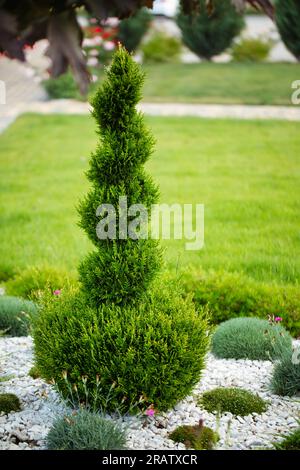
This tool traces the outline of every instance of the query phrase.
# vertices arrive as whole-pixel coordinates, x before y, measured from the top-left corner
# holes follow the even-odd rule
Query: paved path
[[[142,103],[139,108],[146,114],[156,116],[193,116],[203,118],[222,118],[245,119],[270,119],[296,121],[300,121],[300,106],[263,106],[241,105],[218,105],[166,103]],[[25,112],[34,112],[44,114],[87,114],[90,110],[88,103],[71,100],[51,100],[49,101],[31,101],[10,107],[1,104],[0,113],[0,132],[4,130],[19,115]]]

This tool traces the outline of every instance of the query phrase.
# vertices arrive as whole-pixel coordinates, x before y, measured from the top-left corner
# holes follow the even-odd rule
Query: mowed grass
[[[300,64],[272,63],[232,63],[218,64],[214,63],[178,64],[153,64],[144,67],[148,78],[145,84],[144,93],[144,101],[205,103],[238,104],[242,103],[255,105],[259,104],[266,105],[291,105],[292,82],[300,78]]]
[[[157,140],[156,149],[147,167],[161,188],[161,203],[205,203],[205,248],[199,251],[185,251],[185,240],[164,240],[166,265],[170,268],[184,270],[190,265],[207,269],[221,269],[243,272],[256,279],[286,283],[299,281],[300,277],[300,142],[299,123],[270,121],[206,120],[195,118],[176,118],[148,117],[147,121]],[[48,264],[75,272],[79,261],[91,247],[84,233],[77,225],[76,203],[89,187],[83,171],[87,169],[89,154],[95,147],[97,139],[93,119],[87,116],[58,116],[23,115],[0,138],[0,168],[1,174],[0,199],[0,271],[12,271],[29,266]]]

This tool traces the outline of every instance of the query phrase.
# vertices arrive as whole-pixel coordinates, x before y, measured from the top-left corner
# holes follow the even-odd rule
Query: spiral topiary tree
[[[61,295],[44,298],[43,304],[34,326],[35,362],[42,378],[54,381],[58,390],[68,402],[87,404],[94,408],[108,411],[131,412],[144,409],[166,410],[185,397],[199,380],[203,368],[209,340],[206,311],[197,312],[191,298],[183,298],[180,287],[175,283],[156,275],[161,263],[161,253],[156,240],[138,236],[133,227],[137,228],[135,214],[130,212],[128,219],[123,206],[125,199],[128,207],[136,203],[147,209],[157,200],[158,189],[144,171],[143,166],[152,151],[153,139],[143,122],[143,117],[135,108],[140,96],[143,74],[125,49],[119,48],[115,54],[105,80],[93,100],[93,113],[99,127],[100,145],[92,156],[87,175],[92,184],[91,190],[79,205],[80,223],[97,249],[84,259],[79,268],[81,283],[81,289],[63,289]],[[142,232],[147,235],[147,220],[141,218],[138,234]]]
[[[276,0],[275,5],[276,6],[275,13],[275,17],[277,26],[282,39],[285,45],[296,58],[300,62],[300,4],[299,0]]]
[[[87,175],[92,184],[92,189],[81,203],[79,209],[81,226],[95,245],[97,250],[89,254],[81,264],[79,270],[81,283],[90,303],[96,307],[105,302],[125,305],[138,299],[146,290],[160,266],[161,256],[157,241],[143,238],[134,239],[129,237],[126,217],[121,221],[122,211],[134,204],[142,204],[150,212],[151,206],[158,200],[158,190],[151,177],[146,174],[143,168],[152,151],[154,140],[143,121],[143,116],[135,108],[141,97],[141,89],[144,79],[144,75],[128,53],[120,47],[107,74],[107,78],[93,99],[93,113],[99,127],[100,144],[92,157]],[[116,209],[115,228],[111,225],[115,221],[109,220],[113,238],[100,238],[96,231],[96,227],[100,220],[101,204],[110,204]],[[101,214],[106,215],[105,205]]]
[[[244,21],[242,16],[235,9],[231,0],[215,1],[211,12],[206,9],[207,0],[195,0],[199,5],[200,15],[186,15],[181,8],[177,18],[177,23],[182,33],[182,39],[185,45],[193,52],[201,58],[206,60],[210,60],[215,56],[223,52],[232,45],[233,40],[241,31],[244,26]]]

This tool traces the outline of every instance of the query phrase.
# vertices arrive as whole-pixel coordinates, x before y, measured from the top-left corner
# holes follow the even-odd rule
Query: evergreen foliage
[[[280,361],[275,364],[271,380],[271,390],[276,394],[283,396],[295,396],[300,394],[300,353],[299,349],[295,352],[287,351],[280,359]]]
[[[272,324],[265,320],[254,318],[240,317],[242,318],[234,318],[223,323],[218,326],[212,338],[212,351],[215,356],[221,358],[247,359],[256,360],[271,360],[280,358],[285,351],[291,351],[292,347],[292,339],[288,332],[281,326],[277,324]]]
[[[48,380],[54,380],[57,388],[65,399],[72,404],[84,401],[94,408],[108,411],[131,412],[144,409],[151,405],[158,410],[166,410],[188,394],[199,379],[203,368],[209,340],[206,309],[197,313],[190,297],[184,298],[178,285],[160,278],[153,280],[161,264],[161,253],[157,242],[151,239],[131,238],[126,239],[126,230],[118,225],[123,216],[116,211],[117,216],[113,223],[116,239],[101,239],[96,236],[98,206],[108,203],[117,208],[120,197],[128,197],[127,204],[141,203],[148,209],[158,198],[158,189],[142,169],[152,150],[154,140],[144,124],[142,115],[134,108],[141,96],[141,88],[144,76],[127,51],[120,47],[114,56],[111,67],[107,71],[107,77],[93,100],[93,113],[99,127],[100,144],[93,155],[87,175],[92,184],[92,189],[79,206],[80,223],[96,247],[96,251],[87,256],[79,268],[81,284],[80,289],[63,289],[59,296],[43,295],[43,306],[35,324],[34,333],[36,365],[42,377]]]
[[[193,52],[201,58],[208,60],[224,51],[231,46],[233,40],[241,31],[244,26],[244,22],[243,18],[236,10],[230,0],[226,0],[218,1],[214,3],[212,12],[205,10],[206,0],[198,0],[201,15],[185,15],[181,9],[177,17],[177,23],[181,30],[184,44]]]
[[[118,426],[113,420],[106,419],[97,413],[92,412],[82,408],[72,414],[57,418],[54,422],[47,436],[47,448],[50,450],[120,450],[125,448],[126,439],[124,430]]]
[[[19,411],[21,408],[21,406],[19,398],[15,395],[10,393],[3,393],[5,394],[0,394],[0,413],[2,412],[6,414],[7,414],[13,411]]]
[[[128,18],[121,20],[119,24],[118,39],[128,52],[132,52],[137,49],[143,37],[149,28],[152,17],[152,15],[148,9],[143,8]]]
[[[90,406],[106,411],[135,412],[146,408],[151,405],[157,410],[166,410],[188,394],[197,383],[204,367],[204,359],[208,344],[206,311],[196,312],[193,303],[190,299],[183,300],[177,285],[159,279],[148,293],[147,298],[138,305],[122,307],[104,305],[96,309],[87,307],[85,299],[81,294],[63,292],[60,297],[46,304],[38,318],[34,330],[35,342],[36,364],[42,377],[49,381],[54,379],[58,389],[67,401],[88,401]],[[71,392],[75,385],[77,392]],[[86,382],[81,381],[86,376]]]
[[[97,208],[104,204],[112,204],[116,211],[119,206],[119,198],[126,196],[128,207],[134,204],[143,204],[150,214],[151,205],[158,201],[158,190],[151,178],[145,173],[143,166],[152,152],[154,140],[144,123],[142,114],[136,110],[136,105],[141,97],[141,88],[145,77],[139,67],[123,48],[119,48],[110,67],[107,71],[107,77],[93,99],[93,113],[99,127],[100,144],[92,156],[87,175],[93,186],[91,190],[79,206],[80,224],[98,250],[90,253],[79,267],[80,279],[90,304],[98,307],[101,303],[106,302],[124,305],[134,301],[144,293],[160,267],[161,261],[161,254],[156,240],[148,239],[121,239],[127,234],[118,230],[119,213],[117,215],[116,240],[108,239],[102,240],[97,237],[96,228],[99,219],[96,215]]]
[[[260,414],[266,411],[267,407],[267,403],[257,395],[243,389],[234,387],[230,388],[220,387],[206,392],[200,397],[199,402],[208,412],[221,412],[219,413],[229,412],[236,416],[245,416],[254,413]]]
[[[299,0],[276,0],[275,5],[275,13],[276,23],[280,34],[283,41],[286,46],[299,62],[300,60],[300,4]]]
[[[180,426],[173,431],[169,436],[173,441],[182,443],[188,448],[192,448],[196,450],[212,450],[217,443],[219,439],[218,434],[210,428],[203,425],[202,419],[197,426],[186,425]]]

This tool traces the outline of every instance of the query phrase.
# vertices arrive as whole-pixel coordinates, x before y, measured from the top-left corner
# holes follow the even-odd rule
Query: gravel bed
[[[152,417],[125,417],[122,422],[127,426],[128,448],[137,449],[185,449],[184,444],[176,444],[168,438],[169,433],[179,425],[186,424],[196,424],[200,418],[204,419],[205,425],[217,430],[221,438],[218,444],[218,449],[253,449],[270,448],[271,443],[280,439],[299,425],[297,421],[300,416],[300,398],[279,397],[270,393],[268,386],[273,366],[270,361],[228,360],[219,360],[208,354],[207,365],[202,378],[191,395],[168,412]],[[39,379],[34,380],[27,374],[33,364],[33,350],[31,337],[11,338],[0,338],[0,375],[12,376],[9,380],[0,383],[0,393],[15,393],[21,400],[22,410],[8,415],[0,414],[0,450],[35,449],[45,448],[45,438],[54,418],[64,413],[66,409],[52,386]],[[219,386],[229,386],[242,387],[256,393],[269,402],[268,410],[261,415],[253,414],[242,418],[233,416],[229,413],[222,415],[220,419],[197,406],[197,398],[201,393]]]

